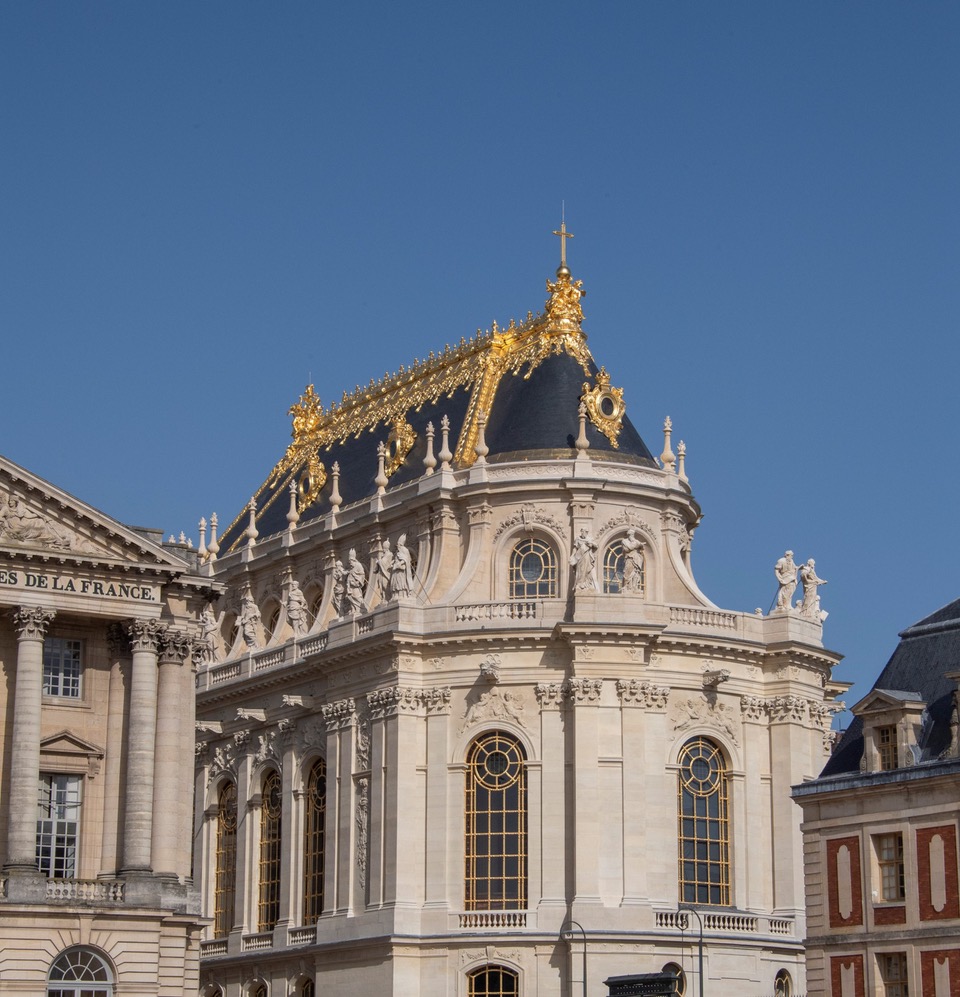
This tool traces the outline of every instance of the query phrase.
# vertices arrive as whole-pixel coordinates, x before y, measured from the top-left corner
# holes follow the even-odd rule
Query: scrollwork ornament
[[[346,729],[354,723],[355,713],[355,702],[351,697],[328,704],[324,704],[321,708],[321,714],[329,732]]]
[[[610,377],[602,366],[596,377],[594,387],[590,388],[588,381],[583,384],[581,397],[585,405],[587,414],[594,426],[607,437],[613,449],[619,447],[618,439],[626,409],[623,399],[623,389],[611,387]]]
[[[384,468],[384,474],[389,478],[401,467],[412,449],[417,437],[416,433],[403,416],[395,419],[387,439],[387,458]]]
[[[297,512],[302,513],[317,501],[327,480],[327,474],[325,466],[319,457],[315,450],[310,455],[297,483]]]

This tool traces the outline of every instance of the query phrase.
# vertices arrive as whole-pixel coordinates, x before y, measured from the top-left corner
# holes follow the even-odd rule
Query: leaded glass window
[[[308,779],[305,806],[304,891],[304,924],[315,924],[322,912],[324,895],[324,860],[326,793],[326,765],[324,759],[318,759],[313,765]]]
[[[553,548],[543,540],[534,537],[522,540],[514,548],[511,554],[509,566],[509,594],[511,599],[556,598],[557,594],[557,561]]]
[[[508,910],[525,909],[527,901],[527,798],[525,756],[520,742],[508,733],[493,732],[480,736],[471,746],[467,758],[466,800],[465,885],[465,906],[467,910]]]
[[[237,834],[237,796],[236,787],[233,782],[228,782],[221,788],[218,799],[215,888],[214,938],[222,938],[228,935],[234,923],[235,907],[235,895]]]
[[[68,879],[76,877],[80,825],[81,777],[69,775],[40,774],[38,785],[38,809],[36,843],[36,857],[38,870],[51,878]]]
[[[485,966],[469,974],[468,979],[468,991],[469,997],[518,997],[519,991],[519,981],[518,974],[504,967],[492,966]]]
[[[275,769],[265,776],[262,786],[260,834],[260,865],[258,916],[258,931],[264,932],[273,930],[279,918],[281,861],[281,838],[282,791],[280,774]]]
[[[678,791],[680,897],[683,903],[728,905],[730,901],[729,827],[729,786],[725,760],[718,746],[707,738],[697,737],[685,743],[679,758]]]

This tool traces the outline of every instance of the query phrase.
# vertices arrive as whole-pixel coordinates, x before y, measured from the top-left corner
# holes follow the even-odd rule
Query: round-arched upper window
[[[53,963],[48,974],[47,997],[113,997],[113,978],[111,970],[105,960],[95,952],[87,948],[79,947],[62,952]]]

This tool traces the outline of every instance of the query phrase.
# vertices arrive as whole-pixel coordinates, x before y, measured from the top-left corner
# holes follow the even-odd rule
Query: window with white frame
[[[54,637],[49,637],[44,640],[43,649],[43,686],[42,691],[44,695],[68,698],[79,698],[81,694],[81,644],[79,640]]]
[[[76,878],[80,823],[81,777],[72,775],[40,774],[38,788],[38,812],[36,842],[36,856],[38,870],[51,878],[64,879]]]
[[[895,902],[905,899],[905,876],[903,838],[902,833],[890,833],[874,836],[874,845],[879,875],[880,899],[884,902]]]
[[[58,956],[52,965],[48,974],[46,997],[110,997],[113,993],[113,976],[109,966],[98,954],[83,947],[70,949]]]

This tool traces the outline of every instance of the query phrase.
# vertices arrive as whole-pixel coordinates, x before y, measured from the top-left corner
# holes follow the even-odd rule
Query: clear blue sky
[[[229,522],[282,453],[290,435],[286,411],[310,379],[324,401],[461,336],[543,307],[545,278],[557,267],[560,201],[566,201],[571,269],[586,283],[585,324],[595,356],[625,390],[630,416],[654,453],[662,449],[662,417],[671,414],[705,518],[693,547],[698,581],[716,603],[740,611],[771,605],[774,562],[786,547],[818,561],[829,646],[848,655],[836,676],[858,682],[847,702],[864,695],[904,627],[958,595],[957,322],[960,311],[960,5],[952,2],[630,2],[606,3],[12,3],[0,5],[0,321],[4,377],[0,452],[126,522],[194,534],[201,514]]]

